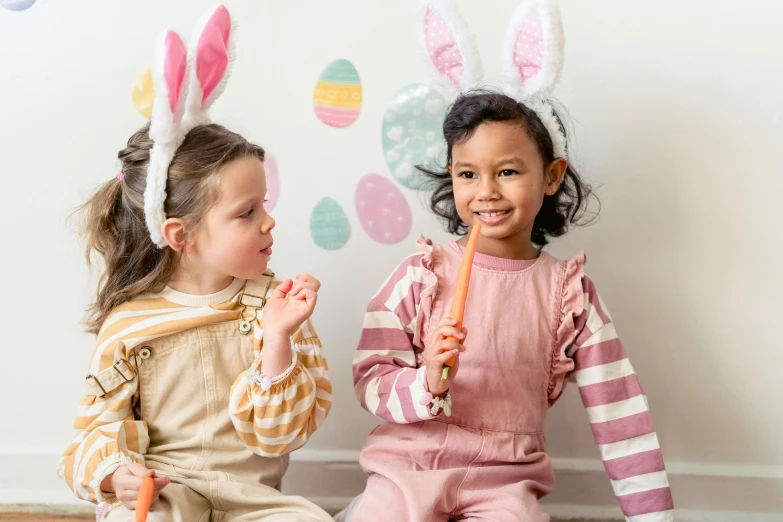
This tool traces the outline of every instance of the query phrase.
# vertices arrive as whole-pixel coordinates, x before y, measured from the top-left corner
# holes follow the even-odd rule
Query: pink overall
[[[367,488],[350,521],[418,522],[464,520],[547,522],[550,517],[539,508],[538,500],[552,489],[554,478],[543,432],[546,413],[550,403],[559,395],[566,372],[573,369],[573,362],[564,356],[564,349],[575,340],[574,316],[582,311],[582,255],[566,263],[544,253],[534,261],[507,260],[476,254],[464,322],[468,335],[457,375],[452,386],[452,417],[441,414],[429,420],[408,424],[384,423],[374,430],[361,453],[361,464],[369,476]],[[438,322],[449,314],[463,249],[453,242],[440,246],[425,246],[421,266],[437,278],[427,277],[420,294],[413,344],[426,346]]]

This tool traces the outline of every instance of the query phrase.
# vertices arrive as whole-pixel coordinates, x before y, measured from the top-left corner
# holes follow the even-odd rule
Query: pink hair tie
[[[125,176],[123,172],[121,170],[117,172],[116,177],[118,180],[123,181]]]

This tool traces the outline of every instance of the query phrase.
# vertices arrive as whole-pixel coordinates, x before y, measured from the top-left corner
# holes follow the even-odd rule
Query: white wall
[[[783,361],[778,324],[783,292],[783,245],[774,206],[783,197],[783,3],[771,1],[663,0],[656,2],[560,0],[567,36],[566,69],[555,96],[567,106],[576,132],[577,165],[598,187],[603,206],[600,222],[554,243],[552,250],[563,257],[586,249],[591,273],[608,304],[647,393],[668,464],[677,505],[692,510],[738,510],[783,513],[783,426],[779,384]],[[67,493],[53,476],[57,453],[66,446],[92,341],[77,325],[93,289],[68,212],[117,170],[116,153],[143,120],[130,104],[131,84],[149,61],[156,33],[169,25],[187,36],[210,0],[128,2],[42,0],[25,12],[0,11],[0,267],[3,275],[0,380],[0,502],[67,500]],[[389,175],[380,146],[381,117],[387,100],[401,86],[425,79],[413,33],[413,0],[226,1],[241,26],[238,60],[229,87],[212,112],[216,120],[262,144],[277,157],[282,178],[274,268],[282,275],[308,270],[325,282],[316,318],[330,362],[335,391],[332,415],[299,457],[303,462],[344,461],[356,480],[354,459],[374,421],[353,399],[350,364],[368,298],[402,257],[413,251],[417,232],[445,240],[439,225],[411,191],[405,192],[414,214],[413,232],[405,243],[384,247],[366,237],[352,210],[354,184],[367,172]],[[547,436],[560,478],[555,510],[600,513],[612,502],[583,411],[573,387],[551,413]],[[310,104],[314,84],[325,64],[339,56],[351,60],[361,75],[365,101],[359,121],[344,131],[328,128],[315,118]],[[478,34],[488,76],[495,77],[504,29],[515,1],[456,2]],[[317,249],[309,238],[309,211],[325,194],[339,200],[351,220],[352,236],[345,249],[330,253]],[[338,494],[309,484],[305,491],[314,496],[349,495],[356,483]]]

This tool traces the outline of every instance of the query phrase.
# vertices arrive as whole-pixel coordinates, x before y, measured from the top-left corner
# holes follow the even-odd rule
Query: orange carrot
[[[154,492],[154,482],[153,477],[147,476],[142,479],[142,483],[140,487],[135,510],[136,514],[136,522],[146,522],[151,505]]]
[[[471,231],[463,257],[458,277],[452,305],[451,318],[458,322],[455,326],[458,330],[462,330],[462,325],[474,256],[481,228],[481,222],[477,222]],[[449,367],[454,365],[456,361],[454,357],[447,362],[442,371],[442,380],[446,379],[448,375]],[[448,337],[447,340],[458,341],[455,337]]]

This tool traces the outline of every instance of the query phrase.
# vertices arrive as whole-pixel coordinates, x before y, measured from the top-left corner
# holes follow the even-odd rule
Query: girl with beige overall
[[[279,492],[290,452],[302,446],[327,416],[331,402],[331,387],[320,341],[310,322],[320,283],[309,274],[279,282],[267,268],[275,222],[263,207],[266,190],[263,149],[219,125],[210,123],[206,110],[222,92],[230,65],[232,29],[229,13],[220,5],[204,20],[189,57],[182,39],[172,31],[165,33],[158,46],[154,72],[156,95],[151,124],[133,135],[119,155],[123,167],[116,178],[103,185],[84,206],[88,253],[98,252],[105,268],[88,321],[89,331],[97,334],[97,347],[89,363],[85,392],[75,420],[76,433],[57,470],[78,497],[98,504],[97,519],[115,522],[132,521],[142,477],[154,476],[156,498],[148,519],[152,522],[261,521],[332,521],[328,513],[300,497],[284,496]]]

